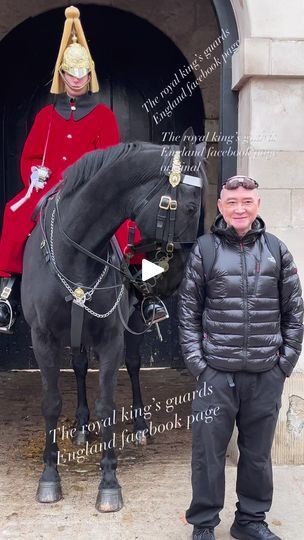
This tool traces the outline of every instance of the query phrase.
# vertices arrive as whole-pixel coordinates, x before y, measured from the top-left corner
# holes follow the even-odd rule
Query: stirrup
[[[164,303],[159,297],[148,296],[143,298],[141,305],[141,314],[144,321],[146,325],[150,325],[151,326],[169,318],[169,314],[167,308]],[[152,321],[148,321],[145,316],[144,311],[144,307],[145,301],[150,299],[154,300],[153,312],[152,317]],[[160,304],[164,311],[164,314],[161,316],[157,316],[156,312],[155,305],[156,302]]]
[[[5,326],[0,326],[0,333],[11,334],[13,334],[13,331],[11,329],[15,322],[16,318],[14,314],[13,309],[8,299],[10,297],[12,290],[12,288],[16,278],[15,279],[15,276],[8,278],[4,278],[6,284],[1,292],[0,297],[0,304],[5,304],[8,306],[9,312],[9,318],[10,316],[9,323]]]
[[[14,315],[12,306],[11,305],[9,301],[3,298],[2,297],[2,293],[0,299],[0,304],[6,304],[8,307],[9,311],[9,315],[10,319],[8,324],[5,326],[0,326],[0,333],[9,334],[13,334],[13,332],[11,329],[15,322],[16,318]]]

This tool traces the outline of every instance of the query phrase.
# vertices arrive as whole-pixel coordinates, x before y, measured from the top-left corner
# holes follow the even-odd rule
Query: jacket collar
[[[233,227],[228,227],[226,222],[225,222],[223,217],[220,213],[216,218],[211,228],[211,231],[216,234],[223,237],[228,241],[232,243],[240,243],[240,238]],[[243,244],[247,244],[255,242],[265,231],[265,224],[261,217],[257,215],[257,217],[253,223],[251,228],[241,239]]]
[[[90,113],[98,104],[98,99],[96,94],[88,93],[75,99],[73,104],[76,108],[75,110],[71,110],[71,98],[65,93],[58,95],[54,107],[58,114],[64,118],[65,120],[69,120],[71,118],[71,114],[73,113],[73,117],[76,121],[81,119]]]

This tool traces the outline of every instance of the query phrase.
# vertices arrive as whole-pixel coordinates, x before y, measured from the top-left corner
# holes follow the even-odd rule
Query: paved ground
[[[182,428],[160,433],[154,438],[154,442],[143,449],[127,444],[119,452],[119,480],[123,488],[124,506],[119,513],[104,515],[97,512],[94,507],[99,478],[98,463],[100,456],[96,453],[78,464],[75,459],[60,466],[64,497],[58,504],[42,505],[34,501],[37,483],[41,469],[41,452],[43,445],[43,423],[40,416],[40,374],[19,372],[0,373],[1,403],[1,457],[0,474],[1,490],[0,513],[0,538],[16,540],[48,539],[79,540],[191,540],[191,527],[184,524],[183,516],[190,499],[190,458],[191,434],[186,425],[186,420],[191,411],[187,393],[192,389],[191,380],[186,373],[173,370],[144,371],[142,378],[146,404],[152,404],[153,415],[151,420],[154,427],[173,421],[175,412],[181,420]],[[268,520],[271,527],[284,540],[304,540],[304,467],[281,467],[274,468],[275,490],[273,507]],[[233,518],[235,500],[234,491],[236,469],[227,459],[226,506],[221,516],[222,521],[217,530],[217,540],[226,540],[230,539],[229,526]],[[73,373],[63,373],[61,386],[64,399],[63,413],[60,420],[61,425],[68,427],[73,419],[74,387]],[[120,372],[117,403],[120,410],[124,406],[126,411],[130,410],[130,393],[126,372]],[[96,391],[97,373],[89,373],[88,384],[92,412]],[[166,411],[166,399],[184,395],[185,404],[175,405],[174,411]],[[117,424],[117,448],[122,446],[122,431],[133,427],[126,420]],[[67,440],[60,444],[65,460],[75,448]],[[161,411],[155,412],[157,400]]]

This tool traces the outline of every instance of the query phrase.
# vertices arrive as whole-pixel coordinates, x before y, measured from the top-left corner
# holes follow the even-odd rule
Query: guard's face
[[[240,237],[244,236],[251,228],[251,226],[257,216],[260,203],[260,199],[258,195],[257,189],[250,190],[240,186],[236,189],[230,190],[222,188],[221,197],[218,201],[218,208],[228,226],[232,226]]]
[[[80,78],[74,76],[66,72],[64,72],[63,76],[65,84],[65,90],[69,96],[74,97],[78,97],[87,93],[88,85],[90,78],[90,74],[85,75]]]

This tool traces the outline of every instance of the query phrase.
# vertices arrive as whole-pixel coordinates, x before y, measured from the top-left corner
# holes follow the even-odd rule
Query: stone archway
[[[81,15],[89,30],[87,35],[101,85],[99,100],[114,110],[118,120],[122,141],[131,140],[148,140],[158,143],[176,141],[165,139],[163,134],[167,132],[178,135],[191,124],[197,134],[204,134],[204,108],[201,94],[197,87],[185,101],[179,89],[173,92],[171,77],[178,72],[179,67],[187,64],[187,60],[175,43],[155,26],[134,14],[116,8],[93,5],[82,6]],[[8,60],[6,75],[9,83],[0,89],[0,104],[2,108],[2,192],[0,206],[17,192],[21,184],[19,177],[19,159],[24,141],[37,111],[48,102],[53,102],[56,97],[49,94],[50,83],[63,25],[63,14],[61,9],[55,9],[28,19],[13,29],[0,43],[0,56]],[[51,28],[59,28],[59,32],[46,35],[47,24]],[[158,107],[144,105],[148,102],[152,103],[155,97],[160,98]],[[194,82],[194,77],[192,73],[188,75],[189,82]],[[168,106],[168,98],[171,94],[170,102],[173,110]],[[115,27],[119,39],[112,33]],[[94,24],[94,21],[102,21],[102,24]],[[38,55],[37,42],[40,46]]]
[[[201,93],[197,87],[193,89],[187,100],[171,110],[167,105],[167,89],[172,87],[171,73],[178,73],[179,68],[187,65],[187,59],[170,39],[149,22],[125,11],[103,6],[85,6],[82,10],[82,18],[90,23],[91,32],[87,36],[98,73],[102,73],[100,99],[113,109],[116,114],[123,140],[141,139],[159,143],[177,141],[163,138],[164,132],[179,136],[191,124],[198,136],[204,133],[204,110]],[[46,21],[53,27],[61,28],[62,10],[54,10],[26,20],[10,32],[0,43],[0,56],[10,59],[7,71],[7,78],[11,83],[0,90],[0,99],[2,119],[2,153],[1,158],[3,175],[1,188],[4,195],[0,200],[2,205],[18,191],[21,183],[19,176],[19,159],[25,138],[31,126],[37,110],[55,98],[49,94],[49,84],[57,50],[58,35],[44,41]],[[29,350],[30,338],[24,321],[20,318],[17,323],[16,333],[13,339],[6,336],[1,336],[2,366],[7,362],[10,367],[33,367],[32,355]],[[154,336],[144,353],[149,364],[154,349],[153,363],[172,363],[170,356],[177,347],[176,325],[172,326],[171,319],[165,331],[169,334],[163,347],[155,347]],[[159,95],[162,99],[157,110],[143,105],[153,98]],[[99,19],[103,20],[103,31],[92,23]],[[120,41],[115,41],[115,36],[111,35],[114,26],[120,37]],[[193,74],[189,73],[186,79],[193,85],[195,81]],[[162,110],[169,110],[162,118]],[[36,42],[40,43],[39,56]],[[24,353],[20,359],[20,349]],[[23,42],[23,49],[18,47]],[[104,53],[108,44],[110,48]],[[30,63],[23,60],[31,59]]]
[[[107,80],[107,72],[111,71],[112,59],[116,57],[116,70],[114,78],[119,79],[123,70],[127,72],[129,65],[133,70],[129,86],[125,87],[124,96],[132,94],[133,111],[141,112],[140,131],[144,122],[142,114],[144,101],[147,97],[152,99],[171,83],[176,73],[180,73],[180,85],[195,81],[192,73],[184,79],[182,75],[195,60],[215,42],[225,25],[232,23],[236,29],[231,4],[227,10],[216,0],[190,0],[186,3],[181,0],[176,0],[172,11],[170,0],[164,0],[161,6],[148,6],[139,0],[117,0],[113,9],[98,1],[93,4],[84,1],[80,6],[82,21],[94,58],[98,60],[101,35],[106,22],[113,34],[112,40],[104,40],[105,62],[100,62],[100,72],[104,73],[108,89],[107,104],[115,107],[117,88],[122,96],[121,87],[113,86],[113,72]],[[10,10],[3,13],[3,28],[6,35],[0,45],[0,50],[11,40],[13,35],[17,36],[11,48],[19,62],[18,66],[7,56],[5,48],[1,51],[11,68],[11,73],[16,72],[15,87],[2,96],[4,124],[9,120],[12,130],[17,129],[19,137],[6,138],[3,148],[10,166],[6,188],[0,184],[0,201],[8,199],[17,191],[18,155],[35,112],[48,98],[48,88],[42,85],[50,80],[50,73],[55,61],[64,20],[64,7],[60,1],[49,0],[42,10],[38,0],[30,0],[24,6],[10,5]],[[231,55],[216,69],[208,71],[212,61],[206,55],[202,68],[207,74],[195,89],[195,100],[191,102],[189,95],[183,112],[181,104],[176,111],[178,117],[190,116],[197,121],[197,134],[209,133],[208,145],[218,146],[221,153],[226,145],[213,140],[213,134],[218,133],[224,135],[233,132],[236,124],[237,98],[231,91]],[[152,34],[142,35],[143,39],[151,36],[149,47],[142,49],[141,61],[132,67],[132,62],[121,62],[119,71],[119,54],[127,48],[121,38],[128,39],[128,24],[110,24],[109,19],[103,19],[101,15],[112,9],[125,15],[127,22],[134,16],[142,21],[145,29],[152,25],[163,37],[163,49],[157,45]],[[211,156],[208,165],[210,184],[206,223],[207,228],[216,213],[216,201],[219,181],[230,172],[234,172],[235,158],[226,159]],[[162,131],[177,133],[182,129],[183,122],[168,119],[169,123],[156,125],[150,116],[146,123],[150,134],[148,138],[161,142]],[[235,40],[235,30],[217,49],[214,54],[221,56]],[[18,91],[18,76],[21,81],[28,81],[27,91],[22,87],[22,95]],[[177,338],[173,335],[171,344],[176,356]],[[36,40],[28,55],[29,39]],[[38,67],[40,84],[34,83]],[[143,80],[143,85],[140,89],[138,84],[139,74]],[[30,110],[26,109],[28,100],[33,101]],[[145,66],[148,56],[155,59]],[[176,49],[180,51],[180,55],[173,56]],[[41,21],[41,25],[35,25],[35,19]],[[17,37],[19,28],[25,31]],[[164,62],[164,54],[170,61]],[[42,57],[44,64],[38,66]],[[130,105],[126,101],[124,110]],[[90,12],[95,14],[90,20]],[[136,28],[131,31],[136,35]]]

